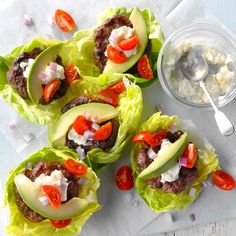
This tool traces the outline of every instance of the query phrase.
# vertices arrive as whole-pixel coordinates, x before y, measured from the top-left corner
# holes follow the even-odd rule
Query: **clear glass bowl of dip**
[[[193,107],[210,109],[211,106],[207,98],[198,83],[187,80],[183,75],[179,67],[178,62],[182,55],[192,49],[203,56],[207,62],[209,67],[209,74],[205,80],[207,88],[217,106],[222,107],[231,101],[236,95],[236,43],[231,38],[230,34],[222,28],[211,24],[193,24],[176,31],[169,36],[164,43],[158,57],[158,74],[161,85],[168,95],[183,104]]]

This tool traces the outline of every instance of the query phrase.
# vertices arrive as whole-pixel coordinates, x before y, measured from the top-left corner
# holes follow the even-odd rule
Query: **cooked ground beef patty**
[[[112,132],[108,139],[106,140],[96,141],[98,140],[92,140],[90,145],[87,146],[79,145],[72,140],[69,140],[68,137],[68,133],[66,137],[66,141],[65,145],[69,147],[69,148],[76,149],[80,146],[85,152],[86,153],[93,149],[94,148],[100,148],[105,151],[106,149],[111,148],[114,144],[116,140],[118,132],[119,127],[119,123],[117,119],[114,119],[110,120],[112,123]],[[105,123],[101,124],[101,125],[105,124]],[[105,122],[107,123],[108,122],[110,121]]]
[[[161,189],[163,192],[176,193],[182,192],[189,184],[191,184],[196,177],[197,173],[197,169],[193,168],[189,169],[190,168],[181,167],[179,174],[179,178],[176,180],[172,182],[165,182],[164,185],[161,181],[161,176],[157,176],[157,177],[151,179],[147,179],[146,181],[150,186],[151,188],[156,189]],[[136,162],[138,166],[140,171],[142,171],[148,167],[153,161],[153,160],[149,158],[147,153],[150,146],[146,144],[145,145],[145,146],[138,151],[136,158]],[[179,139],[183,132],[181,131],[176,131],[175,133],[167,132],[167,137],[172,143]],[[154,147],[155,151],[156,151],[161,147]]]
[[[112,31],[114,29],[124,26],[133,27],[131,22],[127,16],[118,14],[106,20],[107,21],[96,29],[95,28],[94,37],[95,46],[94,51],[94,60],[96,65],[100,68],[101,72],[102,72],[105,66],[107,61],[107,57],[104,54],[109,44],[109,38]]]
[[[61,170],[63,175],[67,179],[69,183],[67,191],[67,201],[68,201],[74,197],[77,197],[79,192],[79,187],[77,182],[78,180],[75,176],[71,174],[66,170],[65,166],[59,163],[55,162],[49,162],[41,161],[37,163],[30,169],[26,169],[23,174],[33,181],[39,176],[43,173],[46,175],[51,175],[51,173],[55,170]],[[16,205],[17,205],[19,210],[22,212],[27,219],[33,222],[39,222],[45,219],[44,217],[34,211],[25,204],[23,200],[19,194],[15,185],[14,186],[14,192],[16,201]]]
[[[29,58],[34,59],[43,51],[41,49],[37,48],[36,48],[29,52],[24,52],[17,57],[12,63],[7,74],[7,78],[10,84],[16,89],[21,97],[25,99],[29,99],[29,96],[27,90],[27,82],[26,84],[27,79],[25,78],[23,74],[23,70],[20,66],[21,61],[22,62],[27,62]],[[48,103],[43,99],[43,96],[40,100],[40,104],[47,104],[51,103],[52,101],[61,97],[64,96],[69,86],[69,85],[66,80],[62,80],[61,83],[60,87],[49,101]],[[58,55],[55,61],[59,65],[63,66],[62,62],[62,58]],[[44,84],[43,87],[45,86]]]

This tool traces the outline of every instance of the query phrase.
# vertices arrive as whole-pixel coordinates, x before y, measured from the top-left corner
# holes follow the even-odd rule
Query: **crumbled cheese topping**
[[[28,78],[31,67],[35,60],[31,58],[29,58],[27,62],[22,62],[21,61],[20,66],[23,71],[23,76],[26,78]]]
[[[50,66],[46,66],[45,71],[42,73],[44,73],[48,76],[44,79],[42,79],[42,84],[46,84],[55,79],[55,78],[58,79],[62,80],[65,79],[64,70],[63,66],[57,64],[57,67],[55,71],[50,68]]]
[[[83,135],[79,135],[74,129],[75,128],[71,128],[68,133],[68,139],[73,141],[79,145],[81,145],[85,146],[87,141],[85,137]]]
[[[168,182],[172,182],[178,179],[179,177],[179,172],[181,168],[181,166],[177,163],[176,165],[167,171],[161,174],[161,180],[159,180],[163,183]]]

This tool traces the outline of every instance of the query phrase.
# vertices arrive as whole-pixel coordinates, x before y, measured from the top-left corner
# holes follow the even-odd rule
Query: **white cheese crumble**
[[[23,76],[26,78],[28,78],[31,67],[35,60],[31,58],[29,58],[27,62],[22,62],[21,61],[20,66],[23,71]]]
[[[65,178],[60,170],[54,170],[49,177],[47,174],[46,176],[43,172],[40,176],[35,179],[34,183],[39,186],[47,185],[51,185],[55,187],[59,190],[61,197],[61,201],[66,201],[67,199],[67,194],[68,180]],[[42,198],[41,201],[42,202],[45,204],[46,204],[45,199]]]
[[[79,135],[74,129],[75,128],[71,128],[68,133],[68,139],[73,141],[79,145],[81,145],[85,146],[87,141],[85,137],[83,135]]]
[[[178,179],[179,177],[179,172],[181,168],[181,166],[177,163],[176,165],[167,171],[161,174],[161,180],[159,180],[163,183],[168,182],[172,182]]]
[[[57,64],[57,67],[55,71],[54,71],[49,67],[51,66],[46,66],[45,71],[42,72],[48,76],[44,79],[42,79],[42,84],[46,84],[55,79],[59,79],[61,80],[65,79],[64,70],[63,66]]]
[[[165,152],[167,147],[172,144],[171,143],[168,139],[163,139],[161,145],[160,149],[158,153],[159,156],[160,154]]]

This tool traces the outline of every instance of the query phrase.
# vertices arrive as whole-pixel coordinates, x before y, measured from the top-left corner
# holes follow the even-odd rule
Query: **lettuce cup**
[[[81,90],[80,96],[74,99],[64,106],[62,109],[63,114],[60,119],[49,126],[49,141],[52,146],[56,148],[64,148],[66,146],[77,151],[80,156],[83,156],[87,163],[95,170],[101,169],[108,164],[116,161],[121,155],[122,151],[134,133],[138,126],[142,112],[143,105],[142,102],[142,93],[140,88],[125,77],[124,78],[114,83],[111,77],[111,83],[105,87],[89,82],[86,91]],[[98,90],[95,92],[95,87]]]
[[[5,205],[7,205],[10,211],[10,223],[7,227],[7,234],[12,235],[71,235],[79,234],[83,225],[90,216],[95,212],[100,209],[97,199],[96,192],[99,186],[99,180],[94,172],[89,168],[80,160],[76,159],[73,153],[66,151],[59,151],[49,147],[45,147],[32,155],[11,171],[8,176],[5,187]]]
[[[71,99],[73,95],[71,88],[74,83],[79,77],[78,69],[75,65],[77,64],[77,47],[73,41],[65,41],[63,44],[55,40],[48,40],[41,38],[36,38],[25,45],[17,47],[10,53],[4,57],[0,57],[0,93],[4,100],[5,100],[17,110],[21,116],[28,120],[36,123],[42,125],[49,123],[51,119],[55,119],[59,114],[61,105]]]
[[[138,193],[141,197],[152,210],[156,212],[164,212],[172,210],[181,210],[193,202],[199,195],[203,187],[202,182],[206,181],[207,176],[219,168],[217,158],[213,148],[203,139],[199,137],[196,133],[191,131],[193,127],[188,127],[188,124],[182,123],[174,116],[170,117],[159,113],[155,113],[146,121],[141,125],[140,130],[133,138],[134,144],[131,153],[131,164],[135,181],[135,186]]]
[[[98,16],[98,24],[96,28],[79,31],[74,35],[74,39],[78,41],[77,44],[79,52],[79,56],[81,61],[85,58],[84,65],[90,65],[90,68],[86,67],[80,72],[85,76],[97,77],[96,80],[103,80],[104,76],[114,74],[118,75],[122,73],[126,74],[133,74],[132,79],[141,85],[146,86],[148,85],[157,79],[156,65],[157,57],[163,41],[163,35],[160,26],[154,17],[150,9],[145,9],[141,10],[136,7],[128,9],[126,8],[108,8]]]

